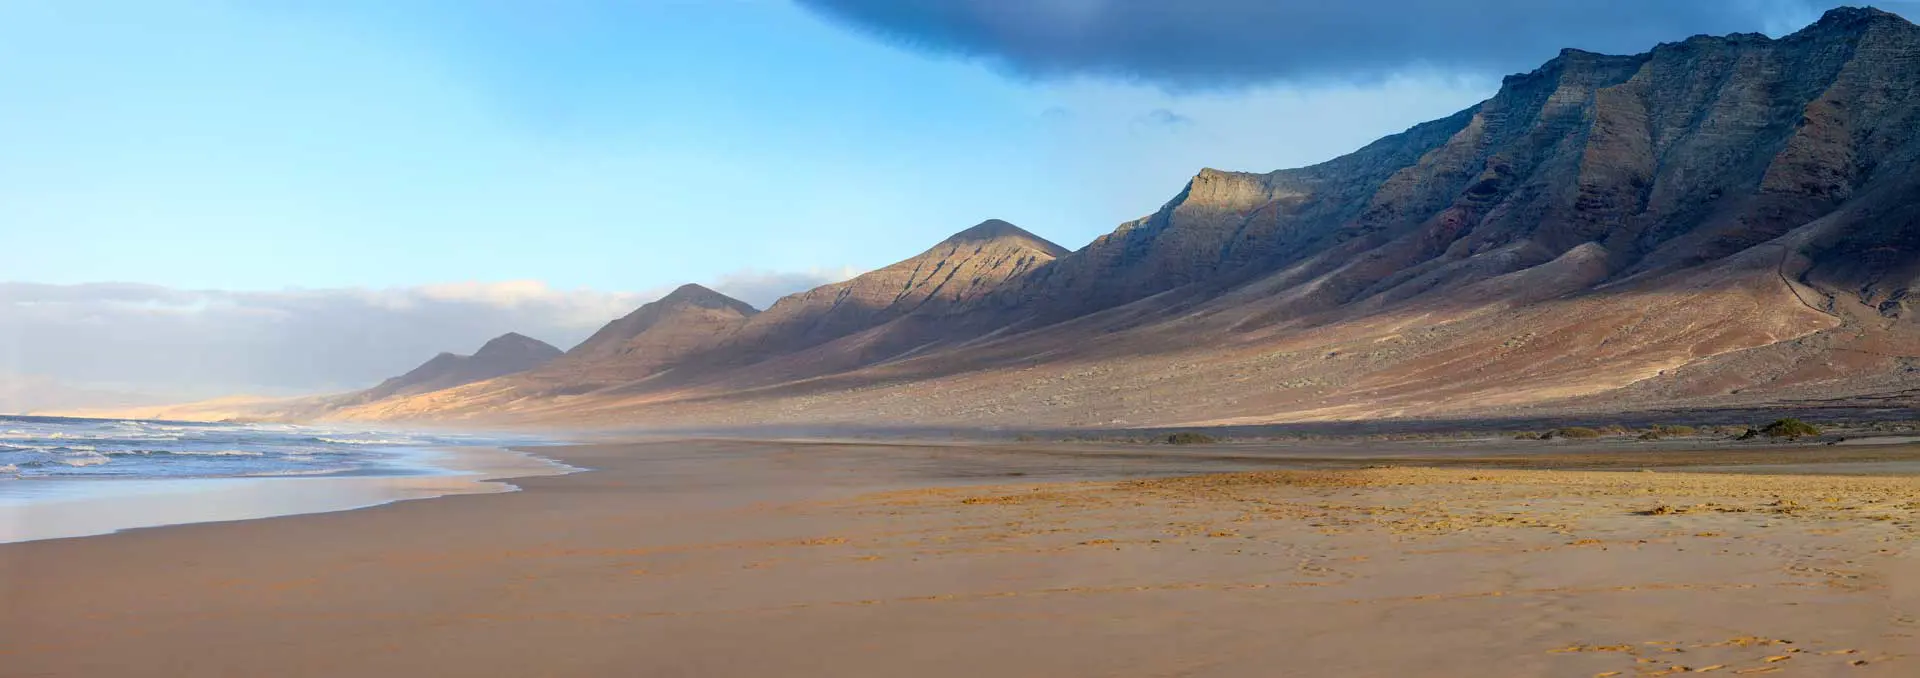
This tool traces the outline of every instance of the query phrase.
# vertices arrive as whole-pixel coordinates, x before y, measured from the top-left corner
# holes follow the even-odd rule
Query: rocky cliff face
[[[1040,423],[1095,425],[1566,411],[1581,408],[1741,405],[1899,397],[1920,385],[1920,334],[1910,311],[1920,249],[1920,28],[1884,11],[1842,8],[1790,36],[1698,36],[1625,57],[1568,50],[1536,71],[1510,76],[1488,101],[1317,166],[1261,174],[1203,170],[1166,206],[1071,253],[1001,222],[987,222],[898,265],[782,300],[766,313],[717,321],[688,342],[672,378],[660,379],[660,364],[631,371],[595,365],[595,397],[561,403],[521,388],[516,416],[553,419],[619,416],[702,422],[853,421]],[[488,401],[453,396],[410,412],[489,412]]]
[[[1632,56],[1609,56],[1570,50],[1533,72],[1507,78],[1499,94],[1462,114],[1421,126],[1321,166],[1258,175],[1205,170],[1156,215],[1123,226],[1007,294],[1062,299],[1051,312],[1067,318],[1190,285],[1203,295],[1261,278],[1292,300],[1277,313],[1311,313],[1375,297],[1391,300],[1438,292],[1544,264],[1592,242],[1606,258],[1606,281],[1700,265],[1750,249],[1833,211],[1849,198],[1912,175],[1916,35],[1913,24],[1878,10],[1840,9],[1807,29],[1777,41],[1758,35],[1697,37]]]

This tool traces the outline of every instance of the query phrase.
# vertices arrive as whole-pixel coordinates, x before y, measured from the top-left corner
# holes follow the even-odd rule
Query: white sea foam
[[[264,452],[245,450],[158,450],[135,449],[131,450],[118,450],[105,452],[109,456],[144,456],[163,455],[174,456],[259,457],[264,456]]]
[[[305,430],[307,427],[294,424],[278,424],[254,423],[239,425],[239,428],[250,431],[271,432],[283,432]]]
[[[24,451],[44,453],[78,452],[85,453],[96,452],[96,447],[89,445],[65,445],[61,444],[41,445],[26,443],[11,443],[1,446],[13,451]]]
[[[321,476],[339,474],[353,469],[346,467],[337,468],[322,468],[290,471],[286,470],[278,470],[239,474],[239,477],[290,477]]]
[[[162,422],[61,420],[57,421],[18,420],[0,416],[0,464],[15,467],[0,478],[96,477],[107,471],[119,478],[214,477],[246,475],[320,475],[354,471],[381,473],[411,468],[418,463],[400,452],[405,449],[468,443],[467,438],[354,428],[306,427],[277,424],[241,425],[180,425]]]
[[[313,440],[324,443],[348,445],[407,445],[416,444],[416,441],[404,439],[384,439],[380,438],[370,439],[347,439],[323,437],[317,437]]]
[[[56,461],[70,467],[84,467],[100,465],[109,463],[110,459],[105,455],[89,451],[82,454],[69,456]]]
[[[18,466],[11,464],[7,464],[3,465],[0,465],[0,475],[14,475],[19,473],[19,469]]]

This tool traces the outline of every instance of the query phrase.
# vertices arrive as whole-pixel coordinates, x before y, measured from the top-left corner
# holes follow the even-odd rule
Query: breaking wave
[[[281,424],[211,424],[0,416],[0,470],[0,477],[13,478],[109,476],[127,478],[299,476],[344,473],[416,472],[422,463],[416,453],[420,448],[477,444],[470,437],[405,434],[361,429],[339,429]]]

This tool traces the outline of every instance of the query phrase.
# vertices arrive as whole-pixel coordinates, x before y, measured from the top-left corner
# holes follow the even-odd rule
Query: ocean
[[[507,448],[550,443],[529,435],[402,432],[358,427],[275,424],[234,424],[0,416],[0,543],[103,534],[132,528],[247,519],[354,509],[405,500],[517,490],[507,479],[570,473],[578,469]]]
[[[268,424],[226,424],[17,416],[0,416],[0,478],[197,478],[432,473],[435,469],[422,467],[416,452],[423,448],[482,446],[495,447],[539,442],[536,438],[518,436],[406,433],[359,428]]]

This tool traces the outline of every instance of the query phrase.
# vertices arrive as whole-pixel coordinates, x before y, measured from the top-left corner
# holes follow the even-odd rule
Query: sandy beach
[[[542,451],[592,472],[514,481],[523,492],[447,497],[334,513],[146,529],[101,536],[0,545],[0,676],[1645,676],[1652,675],[1911,676],[1920,670],[1920,574],[1912,555],[1920,509],[1920,477],[1805,473],[1799,462],[1831,463],[1834,471],[1895,468],[1920,456],[1914,446],[1629,456],[1559,455],[1484,460],[1465,453],[1391,459],[1137,446],[824,443],[704,440],[591,445]],[[1733,474],[1685,472],[1709,463]]]

